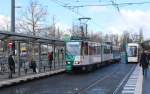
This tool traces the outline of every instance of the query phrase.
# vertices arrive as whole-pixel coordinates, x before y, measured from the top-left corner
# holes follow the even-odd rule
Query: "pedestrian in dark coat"
[[[31,67],[33,71],[33,73],[36,73],[36,68],[37,66],[35,61],[33,60],[31,60]]]
[[[13,58],[11,54],[8,58],[8,62],[10,73],[9,74],[9,78],[12,78],[12,73],[15,73],[15,63]]]
[[[50,71],[52,67],[53,56],[53,52],[49,53],[48,54],[48,59],[49,63],[48,61],[49,65]]]
[[[144,51],[141,55],[140,62],[140,66],[142,66],[143,75],[147,76],[147,71],[149,63],[149,55],[147,51]]]

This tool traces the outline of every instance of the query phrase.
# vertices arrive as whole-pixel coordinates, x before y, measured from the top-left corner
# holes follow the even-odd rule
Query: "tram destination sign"
[[[71,36],[71,40],[88,40],[91,39],[87,37],[75,36]]]

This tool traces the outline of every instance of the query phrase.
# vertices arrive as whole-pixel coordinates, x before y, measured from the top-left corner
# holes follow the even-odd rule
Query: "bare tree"
[[[10,31],[10,19],[7,17],[3,17],[3,15],[1,21],[0,26],[0,30],[6,31]]]
[[[47,11],[43,5],[39,4],[40,3],[36,0],[31,0],[29,3],[28,7],[27,8],[23,13],[23,14],[17,23],[17,31],[25,33],[34,35],[38,35],[39,32],[39,35],[45,31],[42,31],[42,30],[45,26],[46,25],[45,22],[47,14]],[[32,55],[32,58],[35,59],[35,56],[36,52],[35,54],[37,47],[37,45],[33,42],[30,47],[30,50],[33,51],[29,54]],[[40,32],[41,31],[43,32]]]
[[[93,31],[89,31],[91,32],[88,32],[88,36],[90,39],[90,40],[101,43],[103,42],[103,36],[102,32],[96,32],[94,33]]]
[[[132,35],[131,33],[131,38],[133,42],[139,42],[139,34],[135,33],[133,33]]]
[[[119,45],[119,35],[117,34],[112,34],[108,35],[108,38],[110,42],[114,45]]]
[[[42,25],[46,24],[44,22],[47,15],[47,12],[45,8],[40,4],[38,4],[37,0],[31,0],[28,7],[23,14],[23,15],[18,23],[19,31],[30,33],[34,35],[36,35],[42,27]]]
[[[110,38],[109,34],[105,34],[104,37],[104,42],[110,42]]]
[[[59,27],[56,29],[56,38],[61,39],[62,36],[60,35],[63,35],[63,32],[61,31]]]

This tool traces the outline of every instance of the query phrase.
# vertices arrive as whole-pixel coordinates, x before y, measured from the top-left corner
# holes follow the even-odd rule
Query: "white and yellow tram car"
[[[139,44],[137,43],[128,43],[127,48],[127,58],[128,62],[133,63],[138,63],[139,59]]]

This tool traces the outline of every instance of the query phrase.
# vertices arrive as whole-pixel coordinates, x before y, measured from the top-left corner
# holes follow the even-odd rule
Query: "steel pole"
[[[15,32],[15,0],[11,0],[11,32]],[[14,56],[15,54],[15,49],[12,49],[11,52]],[[13,43],[14,45],[14,40]]]
[[[20,55],[20,42],[18,40],[17,45],[17,57],[18,61],[17,59],[18,63],[18,76],[20,76],[21,72],[21,68]]]
[[[38,49],[39,53],[38,54],[39,58],[37,59],[39,59],[38,66],[38,73],[42,72],[41,71],[40,69],[41,63],[41,43],[38,44]]]
[[[11,32],[15,32],[15,0],[11,0]]]

